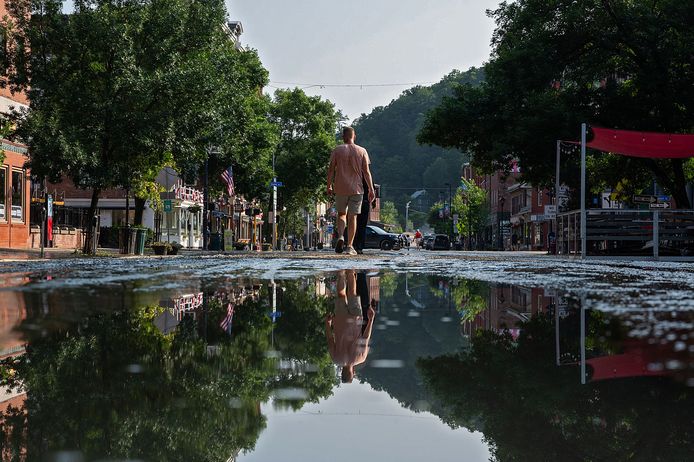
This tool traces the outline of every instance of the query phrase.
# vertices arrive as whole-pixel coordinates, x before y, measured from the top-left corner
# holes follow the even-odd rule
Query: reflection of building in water
[[[22,322],[26,319],[27,315],[24,297],[24,293],[16,291],[0,291],[0,359],[18,354],[23,353],[24,349],[24,342],[21,332],[18,330]]]
[[[482,311],[471,320],[463,322],[462,329],[465,336],[472,336],[478,329],[491,330],[497,332],[508,331],[515,337],[519,332],[517,328],[518,324],[528,320],[536,314],[548,312],[553,302],[553,297],[547,296],[543,288],[530,288],[500,284],[489,284],[489,292],[486,309]]]

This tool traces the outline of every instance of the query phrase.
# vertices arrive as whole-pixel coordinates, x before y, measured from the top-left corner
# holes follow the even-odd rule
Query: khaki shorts
[[[351,214],[357,215],[361,213],[361,209],[363,197],[363,194],[355,194],[353,195],[336,195],[335,200],[335,207],[338,214],[343,214],[348,212]]]

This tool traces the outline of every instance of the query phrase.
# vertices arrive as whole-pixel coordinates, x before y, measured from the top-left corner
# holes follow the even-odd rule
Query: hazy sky
[[[244,27],[243,44],[258,50],[263,63],[270,73],[271,86],[294,87],[279,82],[312,84],[382,84],[416,82],[435,82],[454,69],[464,70],[472,66],[478,66],[488,59],[493,23],[484,12],[499,5],[497,0],[226,0],[231,19],[242,21]],[[351,119],[368,112],[374,107],[387,104],[408,86],[367,88],[306,88],[307,93],[320,95],[329,99]]]

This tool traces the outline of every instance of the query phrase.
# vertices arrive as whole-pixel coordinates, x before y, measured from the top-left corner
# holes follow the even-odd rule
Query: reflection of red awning
[[[645,357],[645,352],[637,351],[624,354],[620,354],[595,358],[587,360],[586,363],[592,367],[593,371],[591,381],[630,377],[649,376],[655,376],[664,375],[663,371],[649,370],[648,366],[648,362]]]
[[[651,158],[689,158],[694,157],[694,135],[673,134],[619,130],[591,127],[592,137],[589,135],[587,146],[594,149],[632,157]]]

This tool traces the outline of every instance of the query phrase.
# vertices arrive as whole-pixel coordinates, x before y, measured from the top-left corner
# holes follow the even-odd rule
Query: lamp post
[[[501,197],[499,200],[500,211],[498,213],[498,231],[499,235],[498,240],[498,246],[499,250],[504,250],[503,240],[504,238],[503,233],[503,229],[502,224],[504,220],[504,210],[505,198]]]
[[[219,151],[217,147],[210,145],[207,149],[207,155],[205,159],[204,172],[203,206],[203,250],[207,250],[209,245],[209,227],[210,221],[208,216],[209,212],[209,160],[210,156],[219,154]]]
[[[451,226],[450,230],[449,241],[452,242],[453,237],[455,233],[453,228],[454,226],[453,220],[452,199],[452,193],[451,184],[449,183],[445,183],[446,186],[448,186],[449,198],[448,197],[449,211],[449,218],[451,221]]]
[[[405,232],[407,232],[407,229],[409,221],[409,210],[411,202],[411,201],[406,203],[406,214],[405,219],[406,217],[405,224]]]
[[[273,193],[272,202],[272,246],[273,250],[278,250],[277,247],[277,180],[275,168],[275,154],[273,151],[272,162],[273,179],[272,188]]]

